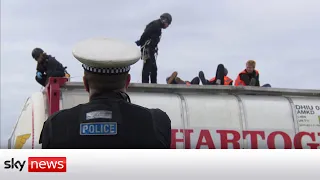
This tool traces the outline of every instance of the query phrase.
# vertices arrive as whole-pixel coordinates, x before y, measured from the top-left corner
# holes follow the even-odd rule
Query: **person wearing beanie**
[[[139,40],[138,40],[134,43],[141,48],[141,58],[144,62],[142,72],[142,83],[157,83],[157,68],[156,57],[158,54],[158,44],[160,41],[162,33],[162,29],[165,29],[169,27],[172,22],[172,18],[171,14],[167,13],[162,13],[164,14],[160,15],[159,19],[153,21],[148,24],[145,29]]]
[[[58,61],[53,57],[50,55],[49,55],[40,48],[34,48],[31,54],[34,60],[37,61],[36,76],[35,78],[38,83],[43,86],[46,86],[47,80],[48,82],[49,77],[64,77],[69,78],[70,76],[66,70],[67,67],[65,67]]]

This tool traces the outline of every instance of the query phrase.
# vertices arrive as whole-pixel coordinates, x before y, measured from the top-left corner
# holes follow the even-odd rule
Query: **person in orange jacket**
[[[179,84],[194,85],[199,85],[200,81],[198,77],[193,78],[191,81],[185,81],[181,79],[177,76],[179,74],[176,72],[177,71],[173,72],[171,76],[166,78],[167,85],[168,84]]]
[[[209,80],[206,79],[204,74],[203,71],[200,71],[199,73],[199,77],[203,85],[231,85],[233,84],[233,80],[226,75],[228,75],[228,71],[224,66],[223,64],[219,64],[217,68],[216,75],[215,77],[214,77]]]
[[[253,60],[248,60],[246,63],[246,69],[242,71],[239,73],[237,78],[235,81],[235,86],[260,86],[259,75],[259,71],[255,69],[256,65],[256,62]],[[261,87],[271,87],[270,84],[266,84]]]

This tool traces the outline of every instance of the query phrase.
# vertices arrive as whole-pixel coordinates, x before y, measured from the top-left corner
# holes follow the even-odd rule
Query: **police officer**
[[[141,55],[139,50],[135,45],[112,39],[102,38],[94,38],[83,41],[76,45],[73,51],[74,57],[80,61],[84,70],[84,76],[83,78],[84,86],[90,97],[88,104],[81,104],[69,109],[62,110],[50,116],[44,124],[40,139],[43,149],[49,149],[58,148],[62,149],[69,148],[93,149],[126,148],[170,148],[171,140],[171,121],[166,113],[159,109],[150,109],[137,105],[131,103],[129,96],[125,93],[130,81],[130,74],[128,74],[131,65],[135,63],[139,60]]]
[[[53,57],[51,55],[47,55],[41,48],[34,48],[32,51],[32,55],[33,59],[37,61],[37,69],[36,76],[35,78],[37,82],[43,86],[45,86],[47,81],[49,77],[70,77],[70,76],[66,71],[66,67],[63,67],[63,65]]]
[[[140,39],[141,40],[136,41],[136,44],[141,47],[141,51],[142,55],[141,58],[144,62],[142,73],[142,83],[149,83],[149,76],[151,79],[151,83],[157,83],[157,67],[155,55],[156,54],[158,53],[158,48],[157,46],[160,41],[162,30],[162,29],[166,29],[171,23],[172,21],[172,17],[169,13],[165,13],[160,16],[160,19],[150,22],[146,27]]]

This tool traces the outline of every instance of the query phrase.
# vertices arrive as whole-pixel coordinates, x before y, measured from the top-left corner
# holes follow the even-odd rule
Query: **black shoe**
[[[201,81],[201,82],[203,85],[207,85],[208,83],[204,75],[203,71],[200,71],[199,73],[199,77]]]

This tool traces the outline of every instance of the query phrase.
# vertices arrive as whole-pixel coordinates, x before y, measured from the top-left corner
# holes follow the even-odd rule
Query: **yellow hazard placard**
[[[25,134],[17,136],[16,139],[14,149],[22,149],[22,148],[28,139],[30,138],[31,134],[30,132],[29,134]]]

